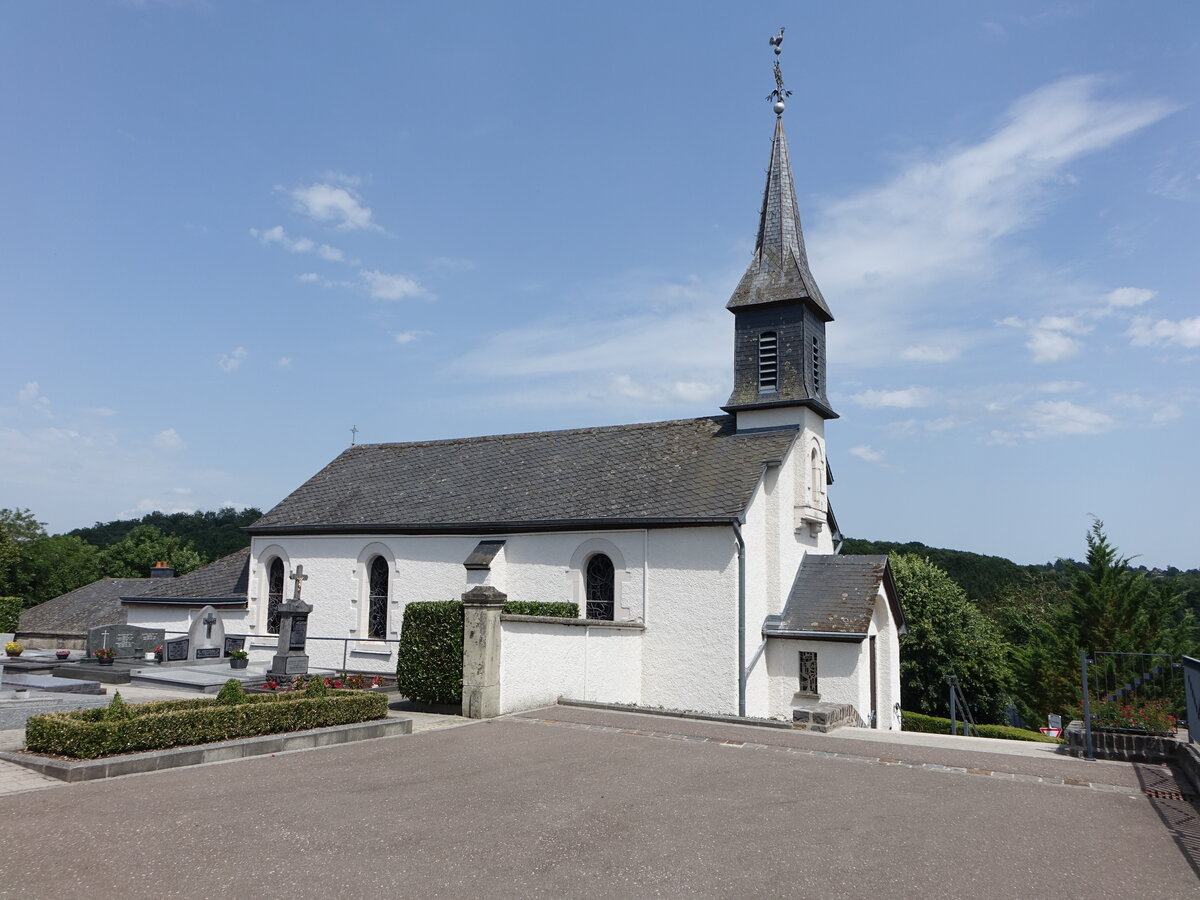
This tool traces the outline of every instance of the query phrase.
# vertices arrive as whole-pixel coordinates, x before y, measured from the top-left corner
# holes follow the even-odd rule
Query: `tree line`
[[[1085,536],[1085,561],[1062,560],[1041,566],[1019,566],[1007,559],[909,544],[887,544],[847,539],[844,553],[888,553],[907,620],[908,633],[901,637],[901,691],[904,710],[943,717],[948,711],[947,675],[956,675],[979,721],[1005,722],[1012,711],[1034,727],[1050,713],[1077,717],[1080,700],[1080,652],[1195,655],[1200,647],[1196,623],[1197,600],[1200,595],[1200,570],[1151,570],[1135,565],[1109,542],[1101,521],[1096,520]]]
[[[0,509],[0,596],[19,597],[25,609],[102,578],[143,578],[154,564],[164,560],[180,575],[249,545],[249,536],[240,529],[261,517],[261,510],[250,507],[238,511],[231,507],[215,511],[167,514],[156,511],[140,518],[116,520],[60,534],[50,534],[29,509]]]

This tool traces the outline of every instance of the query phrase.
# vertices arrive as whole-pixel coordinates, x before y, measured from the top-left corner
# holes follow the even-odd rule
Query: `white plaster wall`
[[[840,642],[769,638],[767,642],[765,657],[771,684],[769,715],[790,720],[792,716],[793,700],[799,684],[799,652],[805,651],[818,653],[818,688],[822,702],[852,704],[866,722],[869,711],[869,678],[867,652],[867,642]]]
[[[737,610],[738,582],[736,547],[730,526],[705,527],[653,530],[648,532],[647,597],[642,656],[642,702],[647,705],[725,713],[737,712]]]
[[[897,710],[901,699],[900,686],[900,657],[898,629],[885,595],[881,589],[872,619],[871,630],[877,634],[878,698],[878,727],[883,730],[900,730],[901,726]]]
[[[559,697],[621,703],[641,703],[642,631],[633,629],[501,621],[501,663],[500,667],[501,713],[530,709],[555,703]]]
[[[474,584],[492,584],[514,600],[577,602],[583,608],[582,573],[570,563],[584,544],[611,554],[617,567],[617,619],[641,620],[644,609],[646,532],[638,531],[487,536],[507,543],[490,571],[467,571],[462,563],[482,538],[478,536],[419,536],[387,535],[254,537],[251,548],[250,597],[246,632],[262,636],[251,643],[252,651],[263,650],[268,658],[274,653],[275,637],[265,632],[268,560],[279,554],[290,571],[301,563],[308,578],[302,589],[302,599],[314,606],[310,617],[308,650],[312,666],[337,669],[343,665],[343,641],[318,638],[351,638],[345,657],[347,668],[391,673],[396,665],[396,644],[366,640],[367,566],[376,552],[388,559],[391,572],[388,639],[398,640],[407,602],[457,599]],[[287,581],[285,593],[290,598],[295,582]]]

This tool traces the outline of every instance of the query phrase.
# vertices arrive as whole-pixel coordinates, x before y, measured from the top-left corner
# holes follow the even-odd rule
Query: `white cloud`
[[[280,224],[269,229],[262,230],[251,228],[249,233],[265,246],[277,245],[294,253],[315,253],[322,258],[331,261],[344,262],[345,258],[343,251],[338,248],[323,243],[319,244],[311,238],[305,237],[290,237]]]
[[[247,352],[244,347],[239,346],[229,353],[220,355],[217,362],[218,367],[225,372],[232,372],[241,366],[247,356]]]
[[[872,407],[907,408],[930,406],[935,402],[934,392],[926,388],[916,387],[911,387],[906,389],[896,390],[868,390],[853,395],[849,398],[863,406]]]
[[[1050,363],[1062,361],[1078,354],[1083,345],[1077,340],[1059,331],[1036,329],[1031,332],[1029,339],[1025,345],[1036,363]]]
[[[391,300],[398,300],[413,297],[431,297],[430,293],[416,281],[404,275],[384,273],[377,270],[361,270],[359,274],[370,296],[378,299]]]
[[[344,230],[373,229],[378,230],[379,226],[374,223],[372,210],[364,205],[351,185],[341,186],[320,182],[294,188],[289,191],[297,211],[319,222],[331,222],[338,228]]]
[[[874,449],[868,445],[859,445],[851,448],[848,452],[852,455],[869,462],[881,462],[885,457],[885,452]]]
[[[31,381],[24,384],[18,391],[18,402],[21,406],[32,409],[45,415],[51,415],[49,399],[41,393],[39,382]]]
[[[421,337],[430,334],[426,331],[416,330],[407,330],[409,331],[398,332],[394,334],[394,339],[396,343],[402,345],[414,342]]]
[[[320,274],[308,272],[310,273],[304,273],[298,276],[297,280],[302,283],[317,283],[322,281]]]
[[[1113,290],[1104,297],[1109,306],[1122,308],[1139,306],[1153,298],[1157,292],[1150,289],[1131,287],[1124,287]]]
[[[275,367],[282,369],[287,369],[291,367],[293,360],[291,357],[283,356],[275,361]]]
[[[1086,386],[1082,382],[1061,380],[1059,381],[1047,382],[1037,385],[1036,390],[1043,393],[1063,393],[1076,391]]]
[[[1133,320],[1127,333],[1134,346],[1175,345],[1187,348],[1200,347],[1200,316],[1176,321],[1162,319],[1155,321],[1147,317],[1137,317]]]
[[[1031,406],[1025,415],[1025,425],[1023,436],[1033,439],[1069,435],[1092,435],[1106,433],[1115,427],[1115,419],[1106,413],[1063,400],[1059,401],[1038,401]]]
[[[901,354],[901,359],[908,361],[928,363],[946,363],[960,358],[961,352],[958,348],[930,345],[915,345],[906,348]]]
[[[168,428],[156,434],[152,439],[154,446],[159,449],[172,451],[181,449],[186,444],[174,428]]]
[[[477,264],[469,259],[443,256],[432,259],[430,264],[436,268],[446,270],[454,270],[467,271],[476,269]]]

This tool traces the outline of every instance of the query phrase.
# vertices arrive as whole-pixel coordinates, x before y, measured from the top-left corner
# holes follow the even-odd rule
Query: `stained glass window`
[[[612,620],[614,616],[614,599],[615,577],[614,565],[609,557],[603,554],[595,554],[588,560],[585,575],[586,599],[586,618]]]
[[[283,561],[277,557],[272,560],[269,568],[267,614],[266,628],[268,633],[277,634],[280,626],[280,616],[278,608],[283,601],[285,574]]]
[[[389,569],[387,561],[381,556],[375,556],[371,563],[369,573],[369,596],[367,634],[370,639],[386,639],[389,588]]]
[[[799,651],[799,689],[800,693],[818,694],[817,661],[817,652]]]

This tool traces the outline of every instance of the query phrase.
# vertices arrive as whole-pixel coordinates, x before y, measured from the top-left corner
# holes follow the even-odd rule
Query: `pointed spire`
[[[754,255],[748,268],[727,305],[728,309],[793,300],[811,302],[828,322],[833,318],[809,269],[795,192],[786,136],[780,114],[777,118]]]

